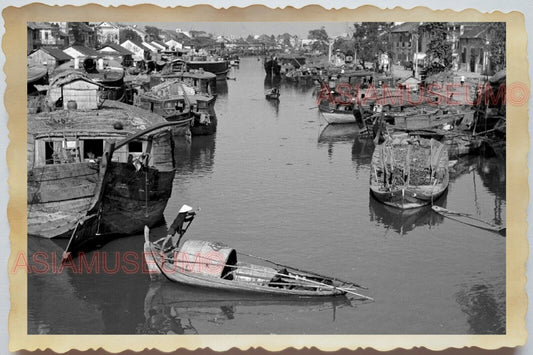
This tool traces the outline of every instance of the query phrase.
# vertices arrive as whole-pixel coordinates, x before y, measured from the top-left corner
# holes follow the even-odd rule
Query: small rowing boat
[[[144,256],[151,278],[155,280],[161,276],[178,283],[224,290],[307,297],[352,295],[359,299],[374,300],[357,292],[359,288],[365,288],[352,282],[345,281],[273,262],[267,259],[243,253],[239,253],[234,249],[221,243],[198,240],[187,240],[180,245],[180,240],[194,218],[195,212],[189,212],[193,209],[185,205],[182,209],[169,229],[166,238],[151,242],[149,228],[145,228]],[[167,248],[171,239],[173,244]],[[187,228],[181,229],[185,223]]]
[[[478,218],[470,214],[458,212],[441,207],[434,205],[432,207],[433,211],[443,216],[462,223],[479,228],[492,231],[505,235],[506,231],[506,227],[501,225],[496,225]]]
[[[280,94],[279,89],[277,88],[273,88],[265,91],[265,98],[271,100],[279,100]]]

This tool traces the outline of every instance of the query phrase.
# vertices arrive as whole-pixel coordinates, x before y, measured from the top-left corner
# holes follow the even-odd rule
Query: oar
[[[368,296],[363,295],[355,292],[348,288],[339,287],[339,286],[330,285],[323,283],[322,283],[299,276],[295,275],[290,275],[279,274],[280,276],[285,277],[291,277],[297,280],[303,280],[310,283],[319,285],[322,287],[331,288],[335,290],[335,289],[344,292],[373,301],[374,301],[374,299]]]

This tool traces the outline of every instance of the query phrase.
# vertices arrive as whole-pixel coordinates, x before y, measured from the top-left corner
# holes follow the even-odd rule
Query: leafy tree
[[[138,33],[131,29],[127,28],[125,29],[121,29],[119,33],[119,42],[122,43],[126,41],[126,40],[130,40],[138,42],[142,42],[142,38],[138,35]]]
[[[150,36],[150,40],[159,40],[160,30],[159,28],[152,26],[145,26],[145,32]]]
[[[328,42],[329,38],[324,26],[323,26],[319,29],[310,30],[308,33],[308,38],[310,39],[314,39],[320,41]]]
[[[452,44],[447,41],[447,24],[443,22],[429,22],[420,26],[418,30],[428,34],[429,40],[426,52],[426,66],[434,73],[443,71],[451,68],[452,64]]]
[[[489,56],[491,65],[495,67],[498,70],[506,67],[506,26],[505,22],[495,22],[490,24],[488,28],[489,36],[489,50],[490,54]]]
[[[362,22],[360,23],[354,23],[353,44],[354,42],[355,53],[358,60],[369,61],[375,61],[378,56],[385,53],[390,54],[391,51],[389,34],[393,23],[389,22]]]
[[[69,41],[71,45],[80,45],[85,46],[86,44],[86,40],[82,26],[89,26],[87,22],[72,22],[70,23],[69,24]]]
[[[339,50],[345,54],[351,56],[355,55],[354,54],[355,46],[355,41],[353,38],[351,39],[340,38],[335,41],[333,45],[333,49],[334,51]]]
[[[311,49],[315,51],[323,52],[323,53],[328,51],[328,47],[329,37],[326,31],[324,26],[323,25],[320,29],[316,29],[308,31],[308,39],[317,40],[311,45]]]

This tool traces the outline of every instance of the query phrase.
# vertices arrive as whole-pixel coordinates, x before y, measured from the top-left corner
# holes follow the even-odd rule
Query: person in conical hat
[[[168,230],[166,239],[163,244],[163,250],[167,243],[170,238],[172,238],[172,246],[176,248],[180,239],[184,232],[183,227],[184,222],[191,222],[194,218],[195,213],[192,207],[184,204],[180,209],[176,218]]]

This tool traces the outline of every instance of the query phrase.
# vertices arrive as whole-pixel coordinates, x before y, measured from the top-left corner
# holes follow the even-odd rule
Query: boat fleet
[[[46,81],[46,74],[36,68],[28,71],[28,235],[44,238],[65,238],[69,240],[63,256],[67,259],[90,247],[91,243],[100,243],[118,235],[145,234],[144,254],[152,279],[162,277],[178,283],[224,290],[302,297],[351,296],[361,300],[373,300],[360,292],[367,288],[356,283],[300,269],[241,252],[228,246],[200,240],[181,240],[196,215],[187,205],[182,208],[164,238],[154,241],[149,230],[163,222],[163,214],[171,194],[175,173],[174,140],[215,133],[217,126],[216,103],[217,85],[226,80],[230,65],[239,65],[238,57],[225,61],[214,61],[204,57],[195,57],[188,60],[176,57],[159,64],[154,72],[132,72],[111,63],[89,60],[64,64]],[[478,107],[431,105],[409,105],[403,99],[407,92],[401,91],[395,105],[382,105],[379,100],[390,94],[385,89],[386,78],[366,69],[354,68],[343,70],[305,66],[304,57],[274,57],[264,58],[266,100],[279,101],[281,80],[298,84],[310,82],[317,87],[317,108],[327,125],[352,125],[360,136],[375,141],[368,187],[376,200],[392,208],[408,210],[436,204],[448,189],[450,168],[461,155],[472,153],[489,140],[489,135],[478,133],[482,122],[485,131],[501,140],[505,133],[505,121],[486,128],[491,115],[487,108]],[[374,87],[375,95],[370,99],[362,92],[352,94],[338,89],[343,86]],[[436,206],[435,213],[465,217]],[[501,226],[488,227],[501,232]]]

